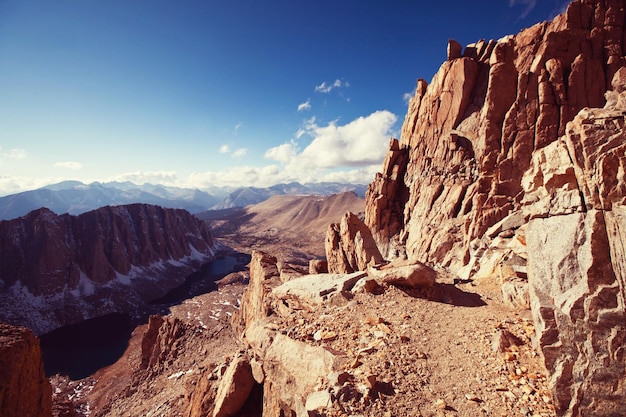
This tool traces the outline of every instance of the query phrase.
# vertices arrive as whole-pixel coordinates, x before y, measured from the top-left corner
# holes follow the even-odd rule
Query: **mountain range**
[[[0,220],[8,220],[23,216],[34,210],[45,207],[57,214],[67,214],[76,215],[102,207],[137,203],[157,205],[167,208],[181,208],[193,213],[197,213],[213,209],[225,209],[259,203],[275,195],[330,195],[353,190],[360,198],[365,196],[366,185],[335,183],[303,184],[297,183],[279,184],[267,188],[245,187],[237,189],[230,187],[216,187],[206,190],[192,189],[150,184],[137,185],[130,182],[95,182],[87,184],[77,181],[65,181],[37,189],[0,197]]]

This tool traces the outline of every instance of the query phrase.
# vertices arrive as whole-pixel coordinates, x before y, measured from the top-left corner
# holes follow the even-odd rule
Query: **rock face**
[[[52,390],[44,372],[42,357],[38,339],[27,329],[20,327],[16,327],[0,323],[0,415],[4,417],[22,416],[43,417],[50,417],[52,413]]]
[[[565,133],[567,125],[583,107],[602,107],[605,102],[604,94],[617,70],[624,66],[624,1],[598,1],[574,1],[563,15],[497,41],[481,41],[467,46],[461,56],[452,41],[448,59],[429,83],[419,80],[403,126],[401,140],[392,142],[382,170],[368,189],[366,220],[384,257],[389,258],[406,255],[409,259],[441,264],[458,271],[471,260],[473,242],[480,240],[488,229],[512,212],[521,209],[525,193],[521,183],[522,174],[530,167],[534,152],[543,148]]]
[[[340,224],[331,224],[328,229],[325,242],[325,248],[327,256],[327,262],[328,272],[341,274],[364,270],[370,262],[380,263],[383,259],[369,229],[357,216],[348,211],[342,218]]]
[[[106,207],[77,216],[63,215],[59,216],[44,208],[14,220],[0,222],[0,235],[8,237],[0,242],[0,317],[7,322],[27,326],[39,335],[62,325],[116,311],[128,311],[145,301],[161,296],[168,290],[181,283],[190,271],[190,266],[208,260],[214,254],[215,246],[204,224],[184,210],[166,209],[155,206],[137,204],[128,206]]]
[[[220,382],[214,416],[234,415],[240,408],[244,407],[248,394],[254,388],[250,386],[250,377],[263,387],[263,407],[261,415],[308,416],[307,403],[307,396],[315,391],[320,379],[327,379],[329,374],[334,371],[339,359],[336,355],[319,346],[312,346],[279,333],[272,323],[272,316],[284,309],[289,310],[283,302],[283,298],[298,299],[297,295],[288,295],[289,289],[278,290],[284,285],[290,288],[306,277],[296,279],[280,285],[279,272],[276,259],[261,252],[254,251],[250,265],[250,284],[242,300],[240,311],[233,316],[233,323],[240,333],[247,348],[246,354],[235,359]],[[315,304],[314,296],[319,294],[313,294],[313,298],[305,297],[298,305],[297,309],[308,303]],[[224,411],[223,398],[228,398],[227,407],[228,412]],[[309,275],[313,281],[321,276]],[[239,381],[240,388],[236,389],[235,380]],[[330,283],[333,288],[335,283]]]
[[[626,87],[625,0],[574,0],[562,15],[496,41],[480,41],[462,48],[452,39],[448,44],[448,57],[430,83],[419,79],[405,119],[400,140],[392,139],[381,171],[367,189],[365,223],[383,258],[389,261],[397,258],[444,268],[464,278],[495,281],[501,284],[503,297],[511,306],[532,309],[537,335],[537,347],[543,352],[550,375],[558,415],[618,415],[626,409],[624,344],[625,340],[626,247],[625,120]],[[371,256],[347,230],[333,225],[327,236],[328,271],[349,272],[364,269]],[[343,242],[341,236],[352,236],[352,246]],[[368,236],[368,231],[359,225],[359,236]]]
[[[584,109],[567,126],[567,134],[547,147],[539,165],[535,164],[524,179],[528,196],[552,195],[552,205],[545,205],[546,198],[532,199],[531,216],[527,232],[531,305],[538,332],[538,341],[544,355],[547,369],[551,372],[556,409],[570,415],[619,415],[626,406],[626,390],[622,382],[626,380],[626,359],[623,353],[626,342],[626,251],[626,207],[624,203],[626,184],[622,174],[626,165],[626,147],[624,129],[626,122],[626,68],[621,68],[614,78],[613,91],[609,93],[605,109]]]

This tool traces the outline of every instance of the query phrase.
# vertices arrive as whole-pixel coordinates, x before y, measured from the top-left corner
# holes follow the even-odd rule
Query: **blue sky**
[[[565,8],[566,0],[496,0],[480,3],[461,1],[434,2],[359,0],[222,0],[149,0],[57,0],[53,1],[1,0],[0,5],[0,196],[68,179],[86,182],[123,180],[202,188],[213,186],[267,186],[282,182],[339,181],[369,183],[380,166],[390,137],[397,137],[406,111],[406,95],[413,92],[417,77],[430,80],[445,58],[447,41],[451,37],[465,45],[481,39],[496,39],[555,16]]]

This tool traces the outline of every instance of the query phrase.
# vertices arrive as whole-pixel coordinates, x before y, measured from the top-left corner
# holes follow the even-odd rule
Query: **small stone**
[[[367,346],[367,347],[360,349],[359,349],[358,353],[362,353],[369,354],[373,353],[376,349],[375,346]]]
[[[351,362],[350,367],[350,368],[354,369],[362,365],[362,363],[359,359],[359,357],[357,357]]]
[[[379,323],[377,327],[382,331],[387,334],[391,334],[392,332],[392,330],[384,323]]]
[[[322,409],[327,408],[332,406],[332,399],[330,393],[327,391],[320,391],[309,394],[306,400],[305,407],[307,411],[316,411]]]
[[[337,333],[333,331],[329,331],[319,330],[315,332],[313,336],[314,340],[319,341],[331,341],[336,339],[337,337]]]
[[[465,394],[466,400],[476,402],[479,403],[483,401],[478,397],[476,395],[470,394]]]
[[[437,408],[442,410],[446,409],[447,405],[447,403],[442,399],[436,399],[434,403]]]

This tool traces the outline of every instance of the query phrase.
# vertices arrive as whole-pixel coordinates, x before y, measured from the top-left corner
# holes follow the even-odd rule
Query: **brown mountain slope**
[[[261,249],[276,256],[280,259],[302,265],[307,265],[309,260],[324,256],[324,235],[328,226],[348,210],[356,214],[364,212],[365,201],[352,192],[347,192],[326,197],[285,195],[275,196],[261,203],[240,209],[230,209],[217,212],[209,212],[198,215],[199,218],[206,221],[213,235],[227,245],[243,252],[249,253],[254,249]]]

